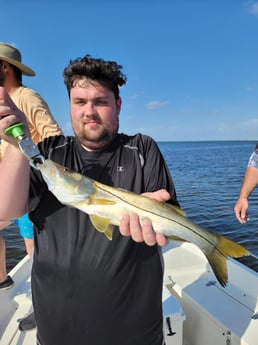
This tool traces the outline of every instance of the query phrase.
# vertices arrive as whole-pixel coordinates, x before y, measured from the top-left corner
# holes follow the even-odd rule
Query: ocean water
[[[238,196],[248,159],[254,149],[256,142],[252,141],[202,141],[200,142],[159,142],[158,144],[170,170],[177,192],[177,196],[181,206],[189,217],[196,223],[208,230],[217,232],[226,236],[231,239],[240,243],[247,247],[254,255],[258,257],[258,188],[254,191],[249,200],[249,212],[251,219],[247,224],[242,225],[235,219],[233,208]],[[7,263],[8,271],[25,255],[24,243],[16,226],[11,226],[0,233],[6,238]],[[258,272],[258,259],[250,256],[240,260]]]
[[[187,216],[202,227],[208,230],[222,234],[235,241],[240,243],[248,248],[255,256],[249,256],[239,260],[258,272],[258,252],[258,188],[254,191],[249,199],[249,209],[250,221],[243,225],[236,220],[233,209],[239,193],[248,160],[255,147],[256,142],[252,141],[203,141],[201,142],[163,142],[158,144],[165,158],[172,176],[177,192],[178,199]]]

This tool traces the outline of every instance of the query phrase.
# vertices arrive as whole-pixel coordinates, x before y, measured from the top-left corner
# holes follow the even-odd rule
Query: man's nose
[[[84,108],[84,112],[85,116],[91,116],[96,114],[96,109],[94,105],[95,104],[93,104],[89,102],[86,104],[85,104]]]

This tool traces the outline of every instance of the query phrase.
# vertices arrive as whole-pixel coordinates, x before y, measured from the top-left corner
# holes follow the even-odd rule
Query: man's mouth
[[[100,124],[100,121],[96,120],[90,120],[84,123],[86,124],[84,125],[89,126],[95,126]]]

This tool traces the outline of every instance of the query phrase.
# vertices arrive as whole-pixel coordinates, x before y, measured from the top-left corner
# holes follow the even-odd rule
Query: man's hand
[[[123,217],[120,223],[119,229],[122,235],[127,236],[131,236],[134,241],[139,242],[145,242],[147,245],[152,246],[156,244],[160,246],[165,246],[168,242],[167,238],[163,235],[154,232],[151,221],[148,219],[144,219],[141,226],[137,213],[136,214],[128,215]],[[150,198],[160,202],[164,202],[170,199],[170,195],[166,190],[162,189],[155,192],[142,193],[142,195]]]
[[[234,209],[235,215],[238,221],[243,224],[250,220],[249,219],[248,212],[247,212],[249,204],[248,203],[248,199],[243,197],[240,197],[237,201],[234,207]]]
[[[6,90],[2,87],[0,87],[0,138],[2,138],[7,141],[16,145],[17,147],[17,141],[11,136],[5,134],[5,130],[12,125],[18,122],[23,122],[21,123],[27,124],[27,121],[25,116],[16,106],[11,99]],[[28,137],[30,137],[30,133],[26,125],[25,128],[25,132]]]

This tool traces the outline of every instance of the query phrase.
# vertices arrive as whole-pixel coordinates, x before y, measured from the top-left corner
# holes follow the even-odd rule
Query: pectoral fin
[[[116,204],[116,202],[108,199],[100,199],[92,197],[89,203],[89,204],[96,205],[112,205]]]
[[[106,237],[110,240],[112,240],[113,228],[113,227],[110,223],[110,219],[106,218],[103,218],[96,215],[89,215],[91,221],[94,226],[99,232],[104,233]]]

